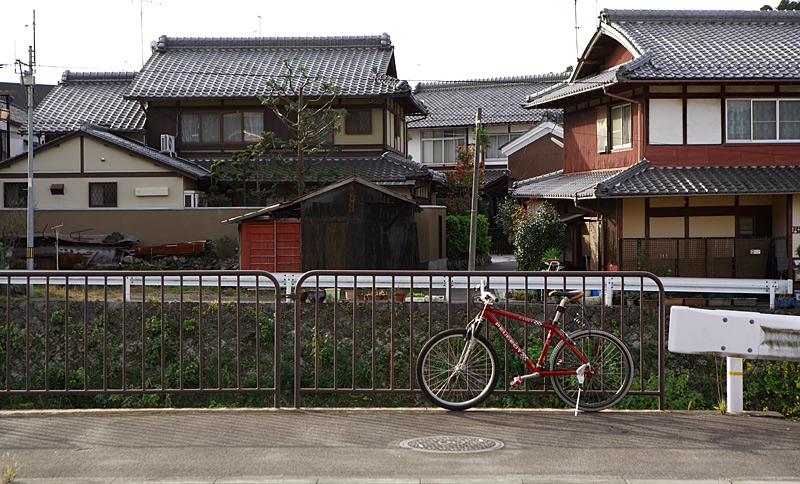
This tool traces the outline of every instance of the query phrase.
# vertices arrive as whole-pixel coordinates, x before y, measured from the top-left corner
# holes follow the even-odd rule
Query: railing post
[[[738,414],[743,413],[743,359],[735,357],[726,357],[727,375],[727,413]]]

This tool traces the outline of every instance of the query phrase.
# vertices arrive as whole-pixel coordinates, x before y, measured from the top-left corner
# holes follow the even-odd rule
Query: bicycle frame
[[[491,305],[486,304],[476,320],[480,321],[486,318],[497,329],[522,360],[526,366],[532,373],[519,379],[541,376],[560,375],[574,375],[577,369],[550,371],[544,367],[544,361],[554,336],[558,336],[565,344],[586,366],[589,362],[587,358],[573,345],[568,336],[557,327],[558,315],[563,314],[558,311],[554,323],[547,323],[496,308]],[[547,333],[542,350],[535,365],[530,359],[525,352],[509,333],[495,315],[514,319],[529,324],[545,328]],[[594,369],[590,365],[585,371],[590,374],[594,374]],[[564,307],[563,300],[559,307]]]

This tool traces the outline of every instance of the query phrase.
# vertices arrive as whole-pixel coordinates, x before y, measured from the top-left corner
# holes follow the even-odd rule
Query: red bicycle
[[[550,291],[549,296],[561,298],[551,324],[543,322],[494,307],[495,298],[482,281],[477,288],[479,301],[484,307],[465,328],[449,329],[435,335],[424,345],[417,360],[416,373],[422,392],[433,404],[449,410],[465,410],[480,404],[495,390],[499,375],[499,359],[493,346],[480,331],[483,322],[488,320],[501,334],[523,361],[530,373],[513,378],[511,386],[516,387],[526,379],[549,376],[551,384],[559,398],[572,407],[586,411],[600,411],[616,404],[627,394],[632,382],[633,360],[629,351],[620,339],[605,331],[594,329],[583,329],[570,333],[558,327],[565,313],[566,304],[583,296],[583,291]],[[497,316],[510,318],[547,329],[544,345],[537,361],[533,362],[498,320]],[[549,361],[549,366],[545,368],[545,360],[554,338],[558,338]]]

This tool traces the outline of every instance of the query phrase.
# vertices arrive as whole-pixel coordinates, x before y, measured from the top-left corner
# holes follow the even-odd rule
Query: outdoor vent
[[[160,152],[162,153],[166,153],[170,155],[175,155],[175,136],[166,134],[162,134],[160,140],[160,147],[161,145]]]

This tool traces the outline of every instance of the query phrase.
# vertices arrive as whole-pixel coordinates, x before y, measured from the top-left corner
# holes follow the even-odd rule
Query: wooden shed
[[[416,268],[419,257],[417,229],[414,216],[419,209],[417,203],[390,190],[357,176],[352,176],[295,199],[228,220],[222,223],[238,223],[240,236],[240,268],[247,270],[263,270],[271,272],[302,272],[318,269],[399,270]]]

